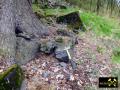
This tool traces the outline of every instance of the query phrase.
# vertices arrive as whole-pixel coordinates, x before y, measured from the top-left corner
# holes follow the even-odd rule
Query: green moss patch
[[[33,4],[32,7],[34,14],[35,12],[37,16],[41,17],[45,17],[45,11],[44,13],[43,9],[41,9],[39,4]]]
[[[47,16],[63,16],[68,14],[79,10],[78,8],[68,7],[70,8],[62,9],[57,8],[55,9],[44,9],[46,17]]]
[[[0,90],[16,90],[16,89],[20,88],[23,78],[23,75],[22,70],[19,66],[15,64],[16,65],[13,65],[4,72],[1,74],[0,75]]]
[[[45,17],[54,16],[62,16],[67,14],[70,13],[80,10],[78,8],[68,7],[66,9],[54,8],[56,9],[50,8],[43,8],[45,9],[40,8],[40,5],[38,4],[32,4],[32,7],[33,11],[39,13],[37,14],[41,14],[42,13]]]

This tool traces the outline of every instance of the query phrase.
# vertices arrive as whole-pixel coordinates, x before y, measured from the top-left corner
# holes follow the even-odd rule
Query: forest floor
[[[99,81],[99,77],[108,77],[115,76],[119,77],[119,81],[120,79],[120,64],[114,63],[113,64],[112,57],[112,49],[114,46],[118,46],[120,45],[120,41],[118,40],[112,40],[108,38],[101,38],[97,36],[96,35],[93,31],[89,31],[85,32],[81,32],[81,34],[79,34],[78,43],[75,47],[74,50],[74,54],[73,59],[77,64],[77,70],[74,71],[72,68],[70,63],[66,64],[61,64],[58,60],[53,57],[53,55],[46,55],[42,53],[38,54],[38,57],[31,61],[25,65],[22,66],[23,69],[25,74],[26,79],[25,80],[26,86],[28,90],[72,90],[119,90],[120,88],[119,86],[119,89],[100,89],[98,86]]]

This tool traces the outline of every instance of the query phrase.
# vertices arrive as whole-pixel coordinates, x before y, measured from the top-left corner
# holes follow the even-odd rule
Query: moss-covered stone
[[[40,51],[47,54],[52,54],[54,51],[56,47],[56,45],[54,41],[53,40],[49,40],[45,39],[47,40],[41,40],[40,47]]]
[[[59,43],[63,43],[64,42],[62,37],[58,36],[60,37],[58,37],[54,40]]]
[[[85,28],[79,14],[79,11],[75,11],[64,15],[62,15],[58,17],[57,16],[57,21],[56,19],[57,23],[63,23],[68,24],[68,26],[72,28],[80,30],[78,29],[80,29],[84,31],[85,29]]]
[[[20,87],[23,79],[23,75],[22,70],[18,65],[15,64],[13,65],[4,72],[1,74],[0,75],[0,90],[19,90]]]

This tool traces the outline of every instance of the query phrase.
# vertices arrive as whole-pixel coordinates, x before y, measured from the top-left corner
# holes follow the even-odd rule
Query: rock
[[[76,35],[74,33],[67,30],[62,29],[58,29],[57,32],[57,34],[63,36],[67,36],[72,37]]]
[[[50,73],[46,71],[42,73],[42,77],[47,78],[48,77]]]
[[[64,36],[57,36],[55,39],[56,43],[55,41],[56,45],[57,48],[61,48],[65,49],[65,47],[69,47],[72,48],[75,44],[76,39],[72,37]]]
[[[60,65],[61,66],[65,68],[67,67],[67,64],[63,62],[61,62]]]
[[[64,75],[62,74],[58,74],[56,77],[57,81],[59,79],[63,79],[64,77]]]
[[[77,29],[81,29],[82,27],[83,31],[85,29],[79,14],[79,11],[74,11],[74,12],[66,14],[67,15],[57,17],[57,18],[56,22],[59,23],[63,23],[68,24],[74,28]]]
[[[56,50],[55,50],[55,57],[56,57],[56,59],[58,59],[60,62],[65,62],[65,63],[68,63],[70,58],[69,58],[70,55],[72,57],[73,54],[73,47],[74,47],[73,42],[71,41],[70,38],[64,38],[63,43],[58,43],[56,44],[57,46]],[[68,53],[67,53],[68,50]],[[68,54],[69,53],[69,54]]]
[[[44,62],[42,65],[42,67],[46,67],[47,66],[47,62]]]
[[[28,83],[24,80],[23,80],[20,90],[27,90],[26,84],[27,85],[26,83]]]
[[[40,51],[41,51],[47,54],[52,54],[54,51],[56,47],[56,44],[52,41],[45,41],[47,42],[42,42],[40,46]]]
[[[21,64],[25,64],[29,61],[35,57],[38,52],[39,48],[39,44],[36,39],[34,40],[29,40],[31,41],[25,40],[25,39],[21,37],[17,37],[17,41],[16,54],[16,62],[21,65]]]
[[[4,72],[1,74],[0,75],[0,90],[19,90],[23,79],[23,74],[21,69],[18,65],[14,64],[16,65],[13,65]]]
[[[61,69],[57,67],[55,67],[54,69],[53,67],[53,72],[55,72],[55,73],[59,71]]]
[[[57,34],[65,37],[69,37],[71,39],[71,43],[74,44],[78,44],[78,40],[76,35],[72,32],[67,31],[62,29],[58,30],[57,29]]]
[[[69,58],[67,54],[66,50],[60,50],[62,51],[57,50],[56,49],[55,54],[56,59],[57,59],[61,62],[69,63],[67,62],[69,62]]]
[[[21,37],[27,40],[31,40],[31,39],[30,35],[29,35],[25,33],[20,33],[15,36],[20,37]]]
[[[73,31],[74,33],[79,34],[79,30],[75,29]]]
[[[74,62],[76,61],[70,60],[71,65],[74,71],[75,70],[77,69],[77,64]]]
[[[75,79],[73,75],[70,75],[70,81],[76,80]]]
[[[65,78],[69,81],[71,81],[75,80],[74,76],[73,75],[69,75]]]
[[[77,36],[74,40],[74,44],[79,44],[79,43]]]
[[[58,37],[55,39],[56,43],[62,43],[60,44],[64,43],[64,41],[62,37],[60,37],[62,36]]]

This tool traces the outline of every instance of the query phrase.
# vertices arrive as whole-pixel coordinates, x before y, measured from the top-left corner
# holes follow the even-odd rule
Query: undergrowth
[[[100,16],[94,13],[86,12],[82,12],[82,13],[80,12],[80,16],[82,20],[86,27],[88,27],[96,33],[96,35],[103,36],[105,37],[106,36],[112,37],[120,39],[120,27],[118,22],[114,18],[112,19]],[[60,16],[76,11],[81,11],[78,9],[80,8],[69,7],[66,9],[62,9],[58,8],[54,9],[51,8],[41,9],[39,5],[35,4],[33,4],[33,11],[39,13],[37,14],[41,14],[45,16],[46,17],[53,16],[57,17]]]

